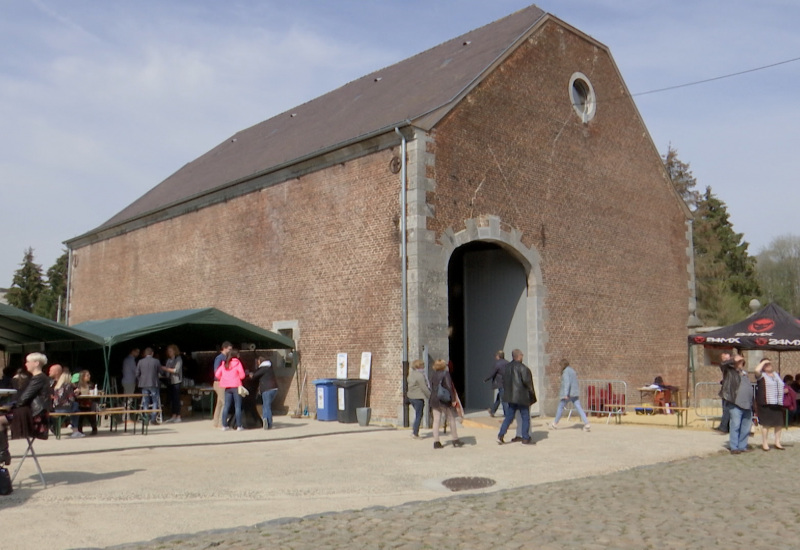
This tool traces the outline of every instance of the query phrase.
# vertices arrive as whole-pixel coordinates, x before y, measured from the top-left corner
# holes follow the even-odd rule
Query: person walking
[[[273,421],[273,417],[271,407],[273,401],[277,395],[278,391],[278,383],[271,361],[267,360],[263,357],[259,357],[259,366],[252,376],[253,380],[258,381],[258,390],[261,394],[262,398],[262,411],[263,427],[265,430],[272,429]]]
[[[215,377],[219,380],[220,387],[224,389],[224,404],[221,415],[222,430],[226,431],[230,429],[228,421],[228,417],[232,403],[235,411],[235,426],[237,431],[243,431],[244,429],[242,422],[242,396],[238,390],[242,385],[242,381],[245,377],[244,369],[239,358],[239,350],[231,348],[225,360],[215,373]]]
[[[485,383],[491,380],[493,390],[496,390],[496,398],[489,410],[490,417],[494,417],[499,406],[502,404],[504,414],[505,414],[507,406],[505,402],[502,400],[504,388],[503,387],[503,373],[508,362],[505,358],[504,351],[500,350],[495,353],[495,362],[489,377],[485,379]]]
[[[213,427],[218,428],[221,426],[220,420],[225,398],[225,392],[219,383],[219,379],[215,376],[220,367],[226,359],[232,348],[232,344],[228,341],[224,341],[221,346],[221,350],[214,360],[212,372],[213,386],[216,397],[216,403],[215,403],[212,423]]]
[[[721,433],[729,433],[730,413],[730,404],[722,395],[722,389],[720,389],[719,396],[721,397],[722,407],[722,413],[719,424],[715,430]],[[725,369],[730,368],[734,366],[730,353],[726,352],[722,352],[720,356],[720,368],[724,376]]]
[[[431,391],[430,398],[430,405],[433,416],[433,435],[434,439],[433,448],[438,449],[443,448],[439,437],[442,418],[445,417],[451,429],[452,446],[456,448],[462,447],[463,443],[458,439],[455,410],[457,403],[454,385],[446,364],[445,360],[439,359],[434,362],[430,382]]]
[[[137,363],[136,370],[136,376],[137,384],[142,391],[142,409],[146,410],[150,408],[157,410],[161,409],[159,378],[159,371],[161,367],[159,360],[154,357],[153,348],[149,347],[144,350],[144,357]],[[154,412],[151,415],[151,423],[158,424],[158,413]]]
[[[535,444],[530,436],[530,406],[537,402],[532,380],[532,374],[529,368],[522,363],[523,353],[518,349],[513,349],[512,354],[512,361],[505,366],[503,383],[504,389],[504,400],[508,405],[505,416],[498,435],[498,444],[505,444],[504,437],[516,413],[519,412],[521,419],[521,430],[522,444]]]
[[[423,414],[425,402],[429,400],[431,396],[431,392],[428,386],[428,382],[424,374],[424,370],[425,366],[424,361],[418,359],[413,362],[407,378],[407,396],[415,412],[415,417],[412,427],[412,437],[419,440],[419,430]]]
[[[579,400],[580,390],[579,384],[576,372],[570,365],[569,361],[565,358],[560,360],[559,364],[562,368],[561,377],[561,382],[559,394],[559,401],[555,418],[553,422],[548,426],[552,429],[557,429],[560,420],[565,406],[569,401],[577,411],[583,424],[583,430],[587,432],[590,431],[590,424]]]
[[[779,450],[786,450],[781,444],[781,432],[786,419],[783,405],[784,387],[784,382],[776,372],[769,358],[765,358],[760,361],[755,370],[757,383],[756,400],[756,410],[762,438],[762,451],[769,451],[768,434],[770,429],[774,429],[775,448]]]
[[[172,416],[164,423],[178,423],[182,422],[181,415],[180,391],[182,386],[183,378],[183,363],[179,348],[175,344],[170,344],[166,350],[168,359],[165,366],[160,368],[168,374],[169,390]]]
[[[741,355],[735,355],[732,364],[724,363],[722,387],[722,397],[728,404],[730,421],[729,426],[729,448],[731,454],[740,454],[748,451],[748,440],[752,423],[753,390],[748,374],[745,369],[745,360]]]

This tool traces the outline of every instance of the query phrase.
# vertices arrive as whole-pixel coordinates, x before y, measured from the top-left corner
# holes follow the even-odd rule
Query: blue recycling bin
[[[338,421],[338,412],[337,389],[334,383],[336,379],[316,379],[311,382],[315,385],[316,393],[316,399],[317,419],[321,421]]]

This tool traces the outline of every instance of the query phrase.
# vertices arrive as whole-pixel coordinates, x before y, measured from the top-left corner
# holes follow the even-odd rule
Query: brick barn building
[[[361,351],[373,352],[370,398],[374,418],[397,419],[402,415],[402,361],[428,355],[453,360],[456,379],[466,410],[487,408],[493,396],[486,378],[496,349],[521,348],[534,374],[541,412],[554,413],[560,372],[558,359],[569,356],[582,378],[620,379],[635,387],[660,374],[676,385],[685,377],[687,321],[690,312],[691,260],[689,212],[670,184],[657,151],[606,45],[533,6],[362,78],[240,132],[177,171],[104,224],[70,241],[69,323],[170,310],[212,306],[270,330],[283,330],[296,340],[309,379],[334,376],[337,352],[350,354],[349,376],[356,377]],[[286,406],[296,405],[295,389],[288,392]]]

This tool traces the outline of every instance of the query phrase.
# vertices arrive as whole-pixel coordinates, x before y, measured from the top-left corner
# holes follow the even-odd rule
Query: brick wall
[[[177,309],[215,307],[267,329],[277,320],[299,320],[302,366],[308,373],[306,394],[314,411],[313,378],[334,377],[337,352],[349,353],[349,376],[357,378],[361,351],[373,352],[371,398],[375,416],[395,416],[400,394],[400,296],[398,215],[399,211],[399,177],[389,171],[389,162],[396,151],[386,150],[297,179],[79,249],[73,274],[71,323]],[[288,392],[286,404],[292,411],[296,404],[296,387]],[[228,338],[222,331],[210,348]]]
[[[521,233],[523,245],[537,252],[545,294],[541,322],[547,334],[542,394],[552,396],[558,382],[557,359],[568,355],[581,377],[623,379],[632,386],[651,381],[657,373],[678,386],[685,377],[688,282],[684,216],[661,168],[660,160],[609,56],[594,44],[551,21],[493,72],[435,129],[408,149],[416,201],[410,213],[420,230],[410,253],[426,282],[411,281],[422,319],[409,320],[417,329],[411,339],[420,342],[446,339],[445,335],[424,334],[444,325],[447,305],[442,292],[426,292],[447,282],[431,258],[446,231],[464,231],[466,220],[497,219],[506,234]],[[298,320],[303,364],[309,375],[306,391],[313,412],[313,378],[334,376],[336,352],[350,354],[349,376],[356,377],[361,351],[373,352],[371,403],[376,418],[396,418],[400,400],[399,177],[388,169],[397,148],[375,153],[77,250],[77,265],[73,271],[71,322],[177,309],[213,306],[265,328],[277,321]],[[582,124],[570,105],[568,83],[575,70],[588,75],[598,96],[597,116],[588,124]],[[286,405],[294,409],[295,390],[289,390]]]
[[[503,224],[521,230],[523,243],[539,252],[546,295],[544,327],[548,334],[545,383],[546,395],[553,396],[559,381],[558,358],[569,357],[582,378],[623,379],[632,387],[651,380],[659,374],[676,385],[685,385],[688,281],[684,214],[665,179],[658,156],[609,56],[594,44],[550,22],[466,97],[465,102],[434,130],[436,191],[429,196],[436,215],[428,219],[428,227],[440,234],[445,230],[462,231],[466,219],[497,215]],[[580,70],[591,80],[598,100],[596,118],[584,125],[571,107],[568,89],[571,74]]]

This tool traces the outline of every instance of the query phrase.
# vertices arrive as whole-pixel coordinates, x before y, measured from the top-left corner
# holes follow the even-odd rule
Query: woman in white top
[[[756,397],[756,409],[758,417],[758,423],[761,429],[762,439],[762,450],[769,451],[768,434],[770,427],[775,431],[775,448],[779,450],[785,449],[781,444],[781,433],[785,420],[785,410],[783,406],[783,396],[784,382],[775,371],[769,358],[764,358],[756,367],[757,390]]]

